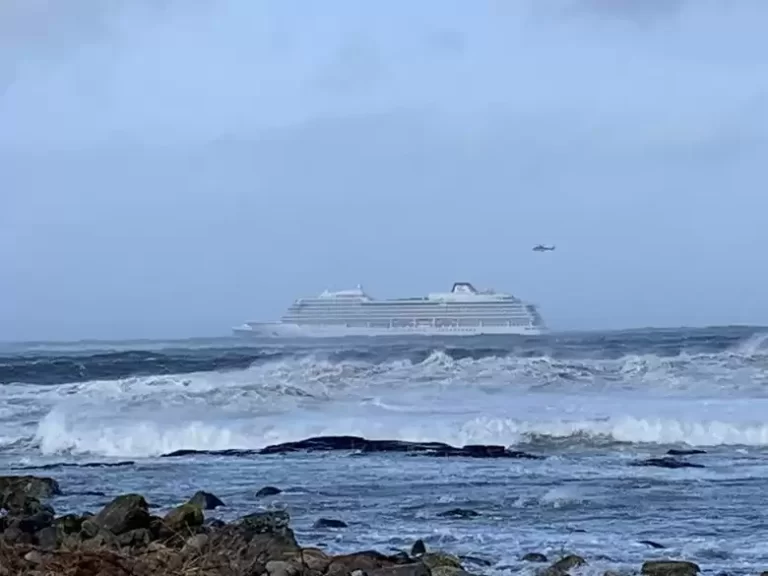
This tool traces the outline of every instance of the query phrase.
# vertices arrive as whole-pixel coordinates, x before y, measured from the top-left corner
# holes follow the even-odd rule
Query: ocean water
[[[526,573],[537,567],[519,561],[526,552],[583,554],[590,562],[585,573],[635,570],[646,558],[679,558],[697,561],[705,574],[759,574],[768,564],[768,329],[742,327],[554,334],[543,337],[480,337],[446,339],[299,341],[199,340],[195,341],[0,345],[0,473],[28,473],[55,476],[66,493],[52,502],[59,512],[94,510],[122,491],[141,491],[159,511],[183,501],[199,488],[216,493],[228,506],[208,514],[226,519],[265,508],[287,508],[301,542],[337,551],[406,549],[419,537],[429,545],[477,558],[476,571],[487,574]],[[200,453],[170,458],[161,455],[177,450],[252,449],[323,434],[352,434],[376,439],[501,444],[545,456],[540,460],[433,458],[392,453],[363,455],[345,453],[227,456]],[[696,447],[706,452],[679,458],[704,467],[671,469],[631,465],[681,447]],[[318,517],[344,520],[347,529],[313,528]],[[439,514],[453,508],[472,508],[479,516],[449,519]],[[278,496],[258,498],[256,491],[267,484],[284,489]],[[665,548],[652,548],[642,540],[652,540]]]

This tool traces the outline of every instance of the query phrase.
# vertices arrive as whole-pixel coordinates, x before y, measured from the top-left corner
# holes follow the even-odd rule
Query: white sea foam
[[[15,465],[62,461],[68,453],[94,461],[107,457],[134,459],[185,449],[255,448],[321,434],[352,434],[375,438],[445,441],[455,445],[471,443],[520,444],[527,451],[560,450],[543,460],[503,461],[413,458],[265,458],[176,459],[131,470],[68,468],[54,472],[63,484],[76,487],[109,485],[116,491],[141,491],[163,506],[174,505],[199,488],[223,495],[229,520],[254,507],[253,489],[267,483],[287,488],[273,504],[290,508],[302,542],[325,538],[311,531],[317,515],[331,515],[355,524],[357,529],[340,534],[327,545],[338,552],[369,547],[407,549],[416,537],[434,547],[491,559],[495,566],[483,570],[501,575],[524,567],[518,558],[531,550],[557,556],[564,548],[590,558],[585,574],[630,570],[655,553],[639,540],[656,540],[668,547],[658,553],[694,559],[710,569],[735,573],[732,558],[762,566],[757,509],[764,504],[760,487],[766,470],[756,447],[768,446],[767,342],[762,335],[718,353],[666,355],[632,354],[613,359],[553,355],[527,358],[508,356],[457,359],[438,350],[420,360],[334,360],[333,353],[258,362],[244,370],[87,381],[56,386],[6,385],[0,407],[0,443],[6,444],[0,462]],[[648,454],[662,454],[671,443],[738,447],[694,457],[705,469],[665,470],[625,465]],[[481,515],[471,521],[437,517],[438,512],[452,507],[473,508]],[[96,509],[104,498],[78,496],[67,501],[55,505]],[[603,442],[646,443],[604,449]]]
[[[44,454],[67,452],[136,457],[154,455],[179,449],[212,450],[230,448],[253,448],[320,434],[353,434],[375,438],[446,441],[453,444],[488,443],[511,445],[537,437],[610,439],[623,442],[682,443],[705,446],[727,445],[768,446],[768,375],[767,336],[761,333],[721,353],[670,356],[634,355],[613,359],[503,356],[456,360],[439,350],[417,363],[401,359],[377,363],[357,360],[331,361],[317,355],[276,360],[233,371],[139,377],[49,386],[11,385],[4,387],[5,398],[1,404],[0,439],[6,444],[32,435]]]

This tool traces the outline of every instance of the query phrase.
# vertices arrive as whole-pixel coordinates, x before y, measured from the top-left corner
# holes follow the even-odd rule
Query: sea
[[[768,327],[720,327],[695,329],[650,329],[606,332],[567,332],[533,336],[288,341],[224,338],[171,341],[0,344],[0,474],[41,474],[58,479],[64,493],[51,501],[59,513],[95,511],[119,493],[140,492],[159,514],[203,489],[218,495],[227,505],[206,514],[228,520],[259,510],[286,509],[301,544],[339,552],[408,550],[415,540],[465,557],[471,571],[478,574],[531,574],[542,566],[520,560],[525,553],[536,552],[555,558],[572,551],[589,560],[583,573],[636,572],[644,560],[667,558],[695,561],[705,574],[760,574],[768,565]],[[283,455],[212,451],[253,449],[319,435],[353,435],[374,439],[501,445],[539,455],[541,459],[430,457],[402,453],[300,452]],[[652,458],[667,458],[699,466],[674,468],[640,465]],[[347,527],[333,528],[316,525],[320,517],[341,520]],[[265,485],[280,488],[280,494],[258,496]],[[699,453],[670,457],[667,451],[683,449]]]

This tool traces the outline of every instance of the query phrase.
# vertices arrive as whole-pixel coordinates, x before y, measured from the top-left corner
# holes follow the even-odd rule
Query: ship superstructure
[[[408,334],[438,335],[449,334],[463,335],[484,334],[539,334],[547,331],[544,322],[536,306],[512,295],[491,290],[477,291],[470,282],[455,282],[449,292],[432,293],[422,297],[387,299],[374,299],[359,286],[351,290],[326,291],[314,297],[300,298],[292,303],[279,322],[249,322],[234,329],[238,333],[250,333],[262,336],[307,336],[326,337],[360,335],[385,335]]]

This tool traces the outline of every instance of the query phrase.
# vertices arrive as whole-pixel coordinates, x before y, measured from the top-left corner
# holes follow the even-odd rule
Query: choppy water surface
[[[60,467],[27,471],[57,477],[67,494],[54,503],[60,511],[94,509],[119,491],[140,491],[161,508],[178,503],[199,488],[213,491],[229,505],[215,514],[226,518],[264,507],[288,507],[302,542],[338,549],[408,547],[415,538],[492,563],[481,571],[504,572],[521,569],[520,555],[532,551],[556,554],[565,549],[587,556],[593,570],[637,568],[643,559],[672,556],[697,561],[706,573],[755,574],[768,568],[768,331],[751,327],[551,335],[543,338],[493,337],[435,340],[352,340],[329,342],[252,342],[237,340],[103,344],[3,346],[0,353],[0,470],[16,472],[45,464],[132,461],[112,468]],[[253,448],[323,434],[353,434],[372,438],[508,445],[547,457],[541,460],[434,458],[392,454],[355,455],[344,453],[227,457],[200,454],[168,459],[160,455],[181,449],[210,450]],[[705,467],[676,469],[637,467],[629,464],[687,445],[704,449],[706,453],[682,458]],[[338,518],[350,524],[345,530],[313,529],[318,517]],[[438,515],[453,508],[469,508],[480,514],[472,518],[448,518]],[[268,484],[286,490],[271,498],[257,498],[254,492]],[[654,550],[640,540],[653,540],[667,548]]]

